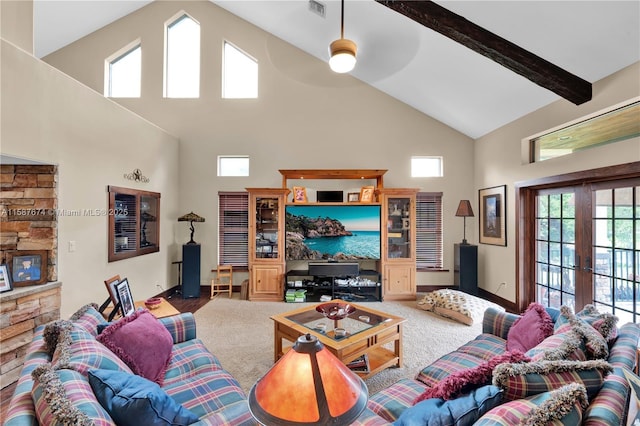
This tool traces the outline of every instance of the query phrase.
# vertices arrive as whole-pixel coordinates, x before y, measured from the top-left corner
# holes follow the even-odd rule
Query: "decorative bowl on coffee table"
[[[354,312],[355,312],[356,308],[348,303],[334,302],[329,302],[318,305],[316,308],[316,311],[320,312],[328,319],[334,321],[334,327],[337,328],[338,326],[338,321],[345,318]]]
[[[156,309],[160,307],[161,301],[162,300],[158,297],[154,297],[148,299],[144,301],[145,306],[150,310]]]

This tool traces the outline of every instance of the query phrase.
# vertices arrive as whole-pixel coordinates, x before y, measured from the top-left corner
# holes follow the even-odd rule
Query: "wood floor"
[[[209,302],[210,288],[209,286],[201,286],[200,298],[191,298],[183,299],[180,293],[176,293],[177,287],[172,288],[157,295],[166,299],[180,312],[189,312],[194,313],[199,309]],[[8,411],[10,400],[16,387],[15,383],[0,390],[0,419],[5,419]]]

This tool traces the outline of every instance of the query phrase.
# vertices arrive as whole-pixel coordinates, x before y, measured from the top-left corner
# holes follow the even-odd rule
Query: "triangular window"
[[[251,57],[233,45],[225,41],[224,45],[223,70],[223,82],[222,97],[227,99],[238,98],[258,98],[258,64],[257,60]]]

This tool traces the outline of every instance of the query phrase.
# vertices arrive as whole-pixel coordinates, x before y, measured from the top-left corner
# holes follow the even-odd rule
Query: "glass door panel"
[[[387,222],[387,236],[388,240],[387,249],[387,258],[390,259],[394,258],[409,259],[412,257],[411,236],[411,220],[410,216],[411,208],[411,198],[389,198],[388,203]]]
[[[266,258],[278,258],[278,213],[279,211],[278,198],[256,198],[256,232],[255,259]]]
[[[638,321],[640,282],[640,186],[628,186],[624,187],[598,188],[593,191],[593,218],[594,240],[593,244],[594,264],[589,270],[593,275],[593,300],[598,309],[603,312],[610,312],[618,316],[621,323]]]
[[[564,192],[540,192],[536,198],[536,234],[535,273],[536,297],[538,301],[544,305],[558,308],[562,305],[575,306],[576,277],[575,273],[576,261],[575,194],[571,189]]]

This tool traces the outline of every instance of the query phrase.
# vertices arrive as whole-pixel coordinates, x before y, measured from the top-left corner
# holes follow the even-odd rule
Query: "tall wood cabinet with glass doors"
[[[285,199],[290,190],[277,188],[247,188],[249,195],[249,300],[268,301],[282,301],[284,292],[283,288],[285,263],[284,258],[284,233],[280,231],[284,228],[284,211]]]
[[[383,217],[382,222],[383,284],[384,296],[385,300],[415,300],[416,294],[416,285],[415,281],[416,269],[416,196],[419,189],[389,189],[385,188],[379,190],[379,195],[382,205]]]

